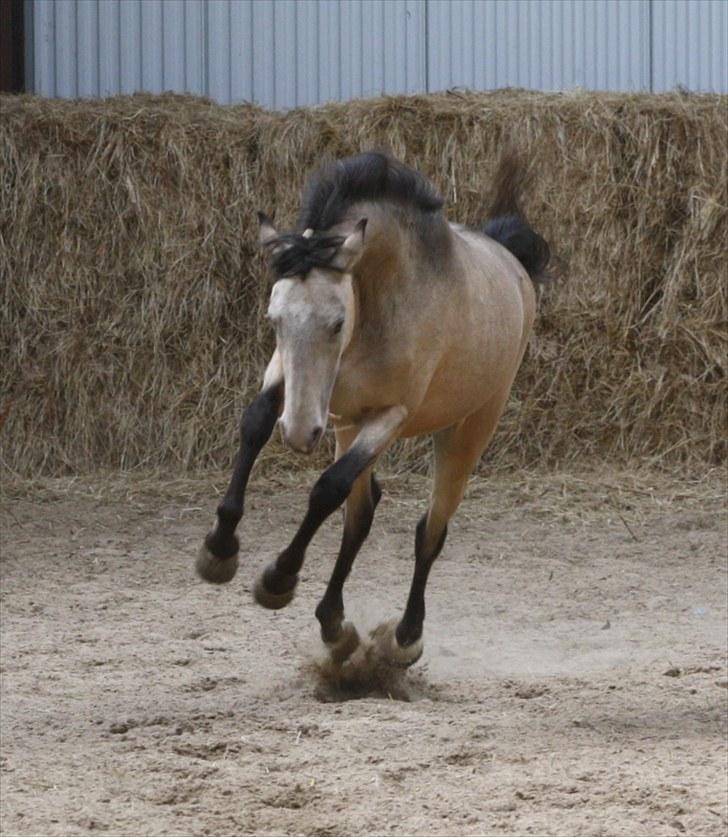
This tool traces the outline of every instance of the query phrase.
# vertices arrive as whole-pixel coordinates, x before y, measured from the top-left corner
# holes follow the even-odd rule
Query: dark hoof
[[[335,664],[340,665],[348,659],[360,645],[360,638],[356,629],[352,623],[347,621],[342,624],[335,642],[325,642],[330,655],[331,659]]]
[[[264,608],[274,610],[282,609],[290,603],[294,597],[297,583],[297,577],[293,577],[292,585],[290,589],[279,592],[275,592],[269,588],[272,578],[276,578],[276,574],[274,570],[270,569],[266,569],[258,578],[255,584],[253,593],[255,601]],[[287,582],[289,578],[284,578]]]
[[[392,663],[397,666],[404,668],[410,667],[419,661],[423,653],[424,648],[421,638],[411,645],[403,647],[398,645],[395,639],[396,648],[392,656]]]
[[[375,644],[380,657],[396,667],[406,668],[416,663],[423,654],[423,641],[421,637],[411,644],[403,646],[398,643],[396,636],[396,622],[392,621],[380,625],[371,631],[370,635]]]
[[[210,583],[220,584],[228,582],[235,576],[238,566],[238,553],[225,559],[221,559],[212,554],[205,544],[203,543],[195,563],[195,568],[197,573],[200,578]]]

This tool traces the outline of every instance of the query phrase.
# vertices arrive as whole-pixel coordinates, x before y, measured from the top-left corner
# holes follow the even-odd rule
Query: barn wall
[[[564,0],[557,2],[495,0],[491,2],[428,0],[429,27],[436,39],[428,53],[430,90],[440,90],[455,86],[483,89],[511,86],[552,91],[577,87],[590,89],[649,90],[649,0],[588,0]]]
[[[277,109],[376,94],[424,91],[426,85],[425,0],[365,0],[207,0],[34,0],[33,9],[35,92],[42,95],[65,97],[174,90],[208,96],[222,103],[253,101]]]
[[[509,86],[556,90],[578,87],[626,91],[669,90],[680,84],[694,91],[728,92],[728,3],[721,0],[412,0],[29,0],[32,90],[40,95],[61,97],[102,96],[141,91],[156,93],[168,90],[206,95],[221,103],[251,101],[278,109],[379,94],[436,91],[458,86],[484,90]]]
[[[657,92],[670,90],[679,85],[691,90],[728,93],[728,3],[723,0],[666,0],[666,2],[654,2],[652,6],[652,87]]]

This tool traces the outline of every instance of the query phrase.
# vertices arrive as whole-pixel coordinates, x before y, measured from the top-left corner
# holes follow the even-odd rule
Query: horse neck
[[[372,326],[387,319],[393,304],[402,291],[400,260],[392,257],[387,251],[378,257],[377,250],[369,251],[358,266],[354,278],[354,287],[356,307],[356,328]]]
[[[361,323],[373,324],[384,319],[388,320],[397,304],[410,295],[415,278],[415,267],[413,259],[413,244],[411,236],[394,213],[376,207],[367,209],[367,224],[365,248],[354,272],[354,286],[357,304],[357,320]]]

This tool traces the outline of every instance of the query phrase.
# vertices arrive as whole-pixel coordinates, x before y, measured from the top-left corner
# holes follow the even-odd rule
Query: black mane
[[[343,220],[349,208],[357,202],[368,201],[388,202],[412,211],[418,222],[417,226],[423,238],[434,241],[436,237],[431,234],[431,223],[443,225],[444,221],[439,211],[444,203],[433,185],[421,174],[383,153],[369,152],[326,164],[309,178],[304,189],[302,207],[295,232],[283,234],[270,241],[268,245],[272,252],[272,268],[278,278],[297,276],[304,278],[312,268],[338,269],[333,262],[344,237],[328,234],[328,230]]]
[[[269,243],[273,250],[271,262],[274,273],[279,278],[298,276],[305,278],[309,271],[315,267],[339,270],[331,263],[344,240],[344,236],[334,236],[317,234],[306,236],[294,233],[279,235]]]
[[[299,230],[312,229],[319,231],[327,230],[341,221],[352,204],[362,201],[376,201],[389,202],[414,209],[420,213],[430,214],[441,210],[443,201],[431,183],[422,175],[398,161],[381,152],[368,152],[327,164],[309,178],[304,191],[303,202],[298,224]]]

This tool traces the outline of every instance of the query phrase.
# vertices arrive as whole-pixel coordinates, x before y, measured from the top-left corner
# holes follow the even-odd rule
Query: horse
[[[450,520],[463,497],[468,479],[494,432],[527,347],[536,311],[536,286],[545,278],[550,246],[529,224],[520,208],[525,174],[515,153],[504,153],[497,171],[488,220],[477,229],[447,221],[441,196],[426,177],[386,153],[370,152],[324,164],[306,183],[297,227],[280,234],[266,215],[259,213],[259,241],[268,253],[274,277],[267,316],[275,331],[276,346],[264,374],[261,391],[242,414],[238,454],[229,486],[217,509],[215,527],[206,535],[195,566],[200,577],[215,584],[230,581],[237,571],[239,544],[236,529],[242,517],[247,483],[256,458],[278,423],[285,441],[292,449],[309,455],[318,444],[330,419],[335,433],[335,459],[312,486],[305,515],[289,545],[263,570],[254,587],[254,599],[265,608],[280,609],[292,601],[308,545],[325,519],[345,503],[342,540],[330,580],[315,612],[323,641],[336,661],[345,661],[361,643],[355,627],[345,619],[343,587],[355,559],[369,532],[382,492],[373,472],[378,458],[395,440],[431,434],[434,441],[434,473],[429,507],[416,526],[411,587],[402,618],[380,627],[381,654],[393,665],[409,666],[422,655],[426,584],[433,564],[443,548]]]

